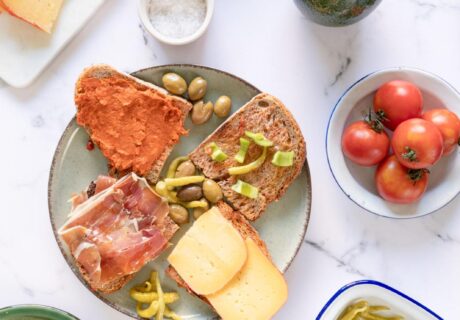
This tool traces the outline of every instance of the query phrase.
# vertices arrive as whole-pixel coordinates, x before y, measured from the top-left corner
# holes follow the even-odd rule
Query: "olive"
[[[204,208],[198,207],[200,208],[194,208],[193,211],[193,216],[195,220],[197,219],[203,214],[207,211],[208,211],[208,208]]]
[[[231,103],[232,105],[231,99],[227,96],[220,96],[216,101],[214,105],[214,112],[217,116],[221,118],[226,117],[229,115],[231,108]]]
[[[196,169],[193,163],[189,160],[188,161],[182,162],[177,168],[175,173],[175,177],[177,178],[182,177],[191,176],[195,175]]]
[[[195,77],[190,83],[188,89],[188,95],[190,100],[194,101],[202,99],[205,96],[207,88],[207,81],[204,79],[200,77]]]
[[[210,179],[206,179],[203,183],[203,192],[206,199],[212,203],[215,203],[223,198],[223,196],[222,191],[220,187],[215,181]]]
[[[203,192],[202,188],[198,185],[189,185],[182,187],[177,193],[177,198],[182,201],[185,202],[193,201],[198,200],[203,196]]]
[[[198,125],[202,124],[206,122],[211,118],[213,110],[213,105],[211,102],[203,103],[203,101],[199,101],[194,104],[192,111],[191,119],[193,123]]]
[[[188,223],[189,219],[189,214],[187,209],[180,205],[176,204],[171,204],[169,207],[169,215],[174,222],[178,224],[183,224]]]
[[[163,85],[169,92],[177,95],[181,95],[185,93],[187,89],[187,84],[185,80],[179,75],[175,73],[166,73],[162,78]]]

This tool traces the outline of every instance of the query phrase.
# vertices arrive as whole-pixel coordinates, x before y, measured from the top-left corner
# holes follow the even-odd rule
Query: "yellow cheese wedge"
[[[288,292],[287,285],[282,275],[267,257],[262,252],[252,239],[246,238],[246,243],[248,254],[247,260],[241,271],[221,290],[211,295],[205,296],[223,320],[270,320],[286,301],[288,296]]]
[[[10,14],[19,18],[50,34],[59,14],[63,1],[64,0],[1,0],[4,9],[10,13]]]
[[[168,262],[172,265],[181,277],[195,293],[202,295],[213,293],[223,288],[240,270],[246,261],[247,255],[247,250],[244,241],[239,233],[227,219],[225,219],[217,208],[213,207],[199,218],[180,240],[168,258]]]

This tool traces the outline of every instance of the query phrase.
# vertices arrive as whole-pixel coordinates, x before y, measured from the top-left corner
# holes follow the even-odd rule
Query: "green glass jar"
[[[322,25],[329,26],[334,26],[334,27],[352,24],[364,18],[376,8],[381,1],[382,0],[294,0],[300,11],[310,20]]]

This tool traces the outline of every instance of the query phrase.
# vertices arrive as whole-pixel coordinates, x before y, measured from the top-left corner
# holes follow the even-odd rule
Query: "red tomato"
[[[394,130],[399,124],[408,119],[421,117],[423,100],[420,90],[413,84],[406,81],[396,80],[385,83],[378,89],[374,97],[374,110],[381,118],[382,123],[389,129]]]
[[[378,167],[375,176],[376,183],[378,192],[382,198],[388,201],[396,203],[405,204],[414,202],[420,199],[426,190],[428,182],[428,171],[423,169],[409,169],[401,165],[395,155],[391,155],[382,162]]]
[[[451,153],[460,142],[460,120],[456,114],[446,109],[436,109],[425,112],[422,117],[426,120],[429,121],[435,125],[440,131],[442,135],[444,144],[444,150],[443,155],[447,155]]]
[[[364,166],[372,166],[377,164],[387,156],[389,149],[390,141],[387,135],[384,131],[378,132],[371,127],[366,121],[357,121],[346,128],[342,136],[342,149],[344,153],[349,159],[358,164]]]
[[[443,139],[441,133],[437,127],[432,123],[423,119],[410,119],[400,124],[394,132],[392,140],[392,146],[395,154],[401,164],[408,168],[415,169],[427,168],[428,167],[435,164],[441,157],[443,152]]]

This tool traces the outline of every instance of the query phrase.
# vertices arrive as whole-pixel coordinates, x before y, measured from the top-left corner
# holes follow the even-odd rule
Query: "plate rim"
[[[121,307],[105,298],[102,294],[91,289],[89,285],[83,278],[78,270],[76,270],[74,262],[70,256],[69,258],[64,250],[64,245],[60,239],[57,230],[53,217],[55,211],[51,202],[52,187],[52,183],[55,176],[54,174],[57,166],[57,161],[59,156],[62,152],[64,139],[67,137],[75,122],[76,125],[76,115],[74,115],[66,126],[60,137],[52,158],[48,180],[48,189],[47,193],[49,217],[52,228],[53,234],[62,256],[71,270],[80,282],[95,296],[104,303],[121,313],[135,319],[143,319],[138,316],[134,317],[133,315],[126,312]],[[307,157],[302,167],[306,171],[307,186],[305,195],[307,200],[304,211],[306,216],[296,249],[293,253],[285,267],[280,271],[284,274],[291,265],[301,248],[306,235],[311,215],[312,201],[312,191],[311,174]],[[210,71],[219,73],[237,80],[259,93],[263,92],[247,81],[229,72],[210,67],[192,64],[165,64],[141,69],[130,73],[129,74],[137,78],[137,74],[151,70],[156,70],[168,68],[183,68],[181,67],[203,69]]]
[[[316,320],[322,320],[322,317],[329,308],[334,302],[337,298],[345,292],[353,287],[361,285],[372,285],[380,287],[392,292],[416,305],[436,318],[440,320],[444,320],[433,311],[421,303],[402,292],[384,283],[374,280],[359,280],[347,284],[342,287],[337,291],[334,294],[326,303],[316,318]]]
[[[449,88],[460,98],[460,92],[455,87],[442,77],[432,72],[416,67],[398,66],[400,67],[392,67],[379,69],[363,76],[351,84],[340,96],[331,111],[326,129],[325,142],[325,149],[328,166],[334,180],[346,197],[358,206],[368,212],[380,217],[397,220],[407,220],[421,218],[438,212],[455,200],[460,193],[460,191],[440,207],[428,212],[422,214],[409,216],[389,216],[382,213],[372,211],[368,208],[363,206],[350,196],[339,182],[332,168],[329,152],[329,146],[328,142],[329,138],[332,119],[338,107],[346,95],[357,85],[373,75],[386,72],[403,71],[409,71],[424,74],[437,79]]]

